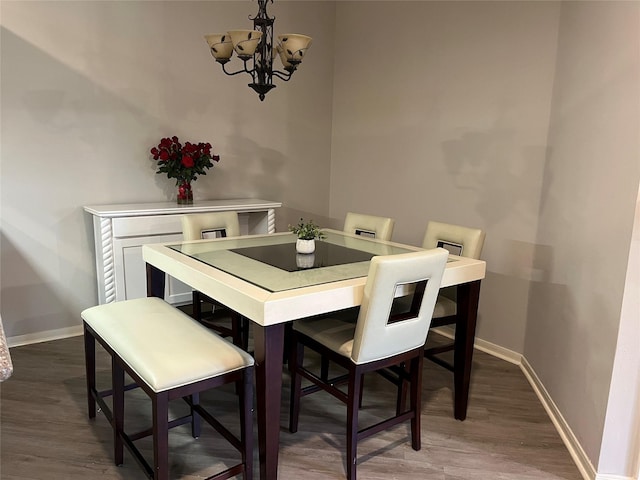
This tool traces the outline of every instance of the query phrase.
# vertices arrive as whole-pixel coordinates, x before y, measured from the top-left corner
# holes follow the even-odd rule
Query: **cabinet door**
[[[114,249],[116,269],[123,273],[116,278],[116,301],[122,300],[146,297],[146,266],[142,256],[142,244],[159,243],[175,241],[179,243],[183,237],[179,234],[147,237],[138,237],[126,239],[115,239],[114,244]],[[165,292],[165,299],[171,304],[182,304],[191,302],[191,288],[175,279],[167,277]]]

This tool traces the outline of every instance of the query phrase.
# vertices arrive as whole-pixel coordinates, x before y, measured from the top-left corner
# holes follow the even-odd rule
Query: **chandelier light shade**
[[[269,17],[267,13],[267,3],[274,0],[257,0],[259,6],[257,15],[252,19],[254,26],[254,30],[233,30],[220,34],[204,35],[212,55],[221,66],[224,73],[231,76],[243,73],[249,74],[252,78],[252,82],[247,85],[257,92],[261,101],[270,90],[276,87],[273,83],[273,76],[287,82],[302,61],[312,42],[312,38],[308,36],[299,34],[289,34],[279,35],[275,46],[273,39],[273,26],[275,17]],[[244,63],[243,67],[235,71],[228,71],[226,65],[231,59],[234,53]],[[280,60],[284,71],[275,69],[273,64],[277,56]]]

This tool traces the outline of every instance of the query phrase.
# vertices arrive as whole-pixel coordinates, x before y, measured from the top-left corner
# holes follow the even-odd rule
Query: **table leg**
[[[256,393],[260,471],[260,480],[277,480],[279,441],[283,359],[284,333],[284,324],[278,324],[265,327],[254,324],[254,356],[256,363]]]
[[[472,363],[480,285],[480,280],[459,285],[457,293],[457,317],[455,335],[454,364],[454,417],[459,420],[465,420],[467,412],[470,378]]]
[[[266,327],[254,324],[254,356],[256,363],[256,386],[260,473],[260,480],[276,480],[277,476],[282,380],[284,341],[284,324],[279,324]],[[164,298],[165,274],[166,273],[147,263],[147,295]]]
[[[152,265],[147,263],[146,266],[147,295],[147,297],[158,297],[164,300],[165,284],[165,273]]]

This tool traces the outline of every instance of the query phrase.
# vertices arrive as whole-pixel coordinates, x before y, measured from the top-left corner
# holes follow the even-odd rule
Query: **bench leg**
[[[167,392],[161,392],[152,396],[153,437],[154,471],[154,480],[169,480],[168,443],[168,396]]]
[[[85,324],[84,331],[85,365],[86,371],[88,417],[92,419],[96,417],[96,402],[92,393],[96,387],[96,356],[95,339],[91,333],[88,330]]]
[[[122,465],[124,461],[123,444],[124,412],[124,371],[113,355],[112,358],[112,387],[113,391],[112,402],[113,417],[112,422],[114,441],[114,460],[116,465]]]

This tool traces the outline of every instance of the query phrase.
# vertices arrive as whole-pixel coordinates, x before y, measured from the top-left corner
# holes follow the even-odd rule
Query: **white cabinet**
[[[203,201],[193,205],[179,205],[167,202],[163,203],[116,205],[86,206],[83,209],[93,216],[98,291],[100,304],[146,296],[146,271],[141,251],[142,244],[181,241],[181,216],[185,214],[224,211],[237,211],[239,215],[241,234],[275,233],[275,210],[282,203],[256,199],[223,200]],[[191,288],[173,279],[167,279],[165,297],[170,303],[186,303],[191,301]]]

